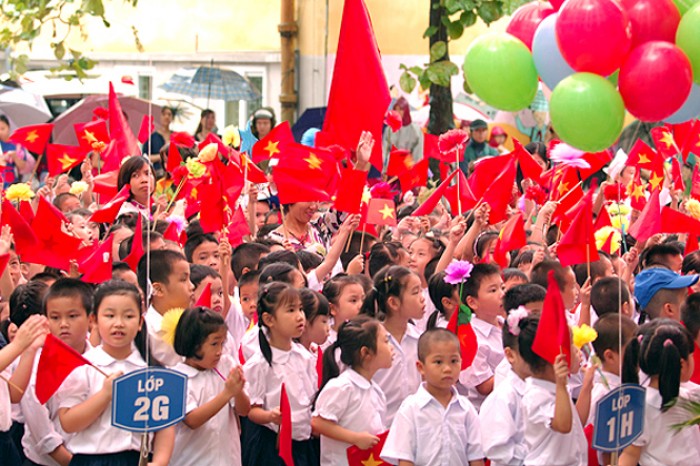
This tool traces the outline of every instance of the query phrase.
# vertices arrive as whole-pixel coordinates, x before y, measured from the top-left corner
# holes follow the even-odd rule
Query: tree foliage
[[[105,27],[109,28],[110,24],[107,18],[105,6],[108,0],[0,0],[0,48],[7,50],[25,44],[31,49],[34,42],[44,31],[50,31],[50,44],[55,57],[60,64],[52,70],[59,71],[69,71],[78,78],[86,77],[86,71],[94,67],[95,62],[86,57],[82,51],[68,46],[67,39],[75,31],[79,31],[82,39],[87,40],[86,23],[92,18],[99,18]],[[27,55],[12,55],[13,74],[21,74],[27,70],[28,59]],[[121,0],[128,6],[135,7],[139,0]],[[136,31],[132,28],[137,48],[141,47]]]

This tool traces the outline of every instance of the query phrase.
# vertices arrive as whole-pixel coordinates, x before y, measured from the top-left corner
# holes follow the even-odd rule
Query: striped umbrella
[[[166,91],[186,95],[192,97],[232,101],[245,100],[250,101],[260,98],[260,93],[246,78],[231,70],[212,67],[200,67],[196,68],[185,68],[178,71],[165,83],[159,87]]]

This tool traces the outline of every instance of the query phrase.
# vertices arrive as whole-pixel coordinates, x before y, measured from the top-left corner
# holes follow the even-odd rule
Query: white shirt
[[[409,396],[402,404],[391,427],[381,454],[383,460],[396,464],[401,460],[411,461],[417,466],[456,466],[467,465],[469,461],[484,459],[481,443],[481,435],[478,414],[473,406],[466,397],[462,396],[453,388],[452,398],[446,408],[429,393],[423,383],[414,395]]]
[[[657,389],[647,387],[644,426],[643,434],[632,444],[642,448],[642,452],[639,462],[640,466],[698,466],[700,455],[698,451],[700,444],[700,432],[697,426],[687,427],[677,432],[672,429],[672,425],[688,419],[688,413],[678,406],[674,406],[665,412],[661,412],[662,399],[661,395]],[[680,397],[688,397],[685,392],[681,389]]]
[[[256,326],[245,332],[241,344],[241,351],[243,355],[245,361],[251,359],[256,353],[260,353],[260,348],[259,337],[260,327]]]
[[[198,428],[193,430],[186,426],[184,422],[177,423],[175,445],[170,464],[171,466],[202,465],[216,466],[241,465],[241,454],[240,435],[237,416],[234,410],[234,398],[230,402],[206,422]],[[238,365],[234,358],[224,353],[217,367],[218,373],[214,370],[199,370],[182,362],[172,368],[188,376],[187,390],[186,413],[190,412],[206,403],[223,391],[225,382],[222,377],[227,377],[230,371]]]
[[[9,431],[12,425],[11,406],[12,408],[8,383],[3,380],[0,380],[0,432],[5,432]],[[10,380],[11,374],[7,368],[0,373],[5,379]]]
[[[66,443],[67,449],[75,454],[104,454],[121,452],[133,450],[139,452],[141,444],[141,434],[127,431],[111,426],[111,418],[112,404],[111,401],[100,416],[87,428],[74,434]],[[77,368],[68,376],[55,395],[59,408],[71,408],[78,405],[102,390],[104,385],[105,377],[91,366],[85,365]],[[106,353],[100,345],[85,353],[84,357],[97,367],[109,374],[120,371],[126,374],[146,367],[146,363],[134,346],[131,354],[125,360],[116,360]]]
[[[527,455],[523,464],[527,466],[587,466],[587,454],[588,444],[575,407],[569,398],[572,414],[572,430],[567,434],[552,431],[551,424],[555,410],[555,401],[556,385],[551,382],[531,377],[526,380],[526,387],[522,402],[525,425],[525,439],[527,447]]]
[[[301,441],[308,440],[311,436],[311,405],[318,386],[315,359],[308,351],[300,345],[293,343],[291,351],[283,351],[272,347],[272,368],[259,351],[246,361],[244,367],[246,380],[249,381],[249,393],[251,405],[257,405],[266,410],[271,410],[280,406],[281,386],[284,382],[291,409],[293,440]],[[276,424],[271,423],[264,425],[277,433],[280,427]]]
[[[388,332],[389,341],[393,348],[391,368],[378,370],[373,379],[381,388],[387,399],[387,405],[386,424],[390,425],[402,402],[410,395],[414,394],[420,385],[421,377],[416,366],[418,342],[421,333],[414,325],[408,324],[406,330],[400,343]]]
[[[419,329],[421,333],[425,331],[427,327],[427,323],[431,314],[436,310],[435,306],[430,297],[429,288],[428,287],[422,289],[423,296],[425,305],[424,312],[423,316],[419,320],[415,322],[415,326]]]
[[[504,381],[487,397],[482,405],[479,415],[481,424],[485,427],[482,431],[482,444],[485,456],[489,458],[492,466],[517,466],[522,465],[528,449],[525,444],[525,425],[522,412],[522,400],[526,384],[513,370],[509,370]]]
[[[466,395],[478,411],[486,397],[478,392],[476,387],[494,376],[496,368],[504,358],[504,353],[502,341],[502,332],[501,328],[488,323],[476,317],[471,320],[471,324],[477,338],[478,348],[477,353],[471,366],[460,373],[458,389],[462,394]]]
[[[507,358],[504,357],[500,363],[496,367],[494,371],[494,390],[503,382],[505,381],[509,373],[512,369],[511,365]]]
[[[610,386],[606,387],[598,373],[596,373],[596,379],[592,388],[589,415],[586,425],[590,424],[594,426],[596,417],[596,408],[599,401],[612,390],[620,386],[621,382],[620,377],[617,375],[603,370],[602,372]]]
[[[337,377],[329,381],[319,395],[313,415],[336,423],[342,427],[354,432],[367,432],[376,436],[388,429],[382,420],[386,410],[386,398],[377,384],[368,380],[353,370],[349,369]],[[325,436],[321,436],[321,465],[348,466],[347,449],[351,445]]]
[[[172,345],[167,342],[163,339],[163,335],[162,326],[163,316],[151,305],[145,315],[145,319],[148,329],[149,343],[151,355],[155,358],[162,364],[169,367],[178,364],[184,360],[181,356],[176,353]]]

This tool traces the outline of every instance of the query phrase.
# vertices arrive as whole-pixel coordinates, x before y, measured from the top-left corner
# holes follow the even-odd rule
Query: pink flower
[[[442,154],[450,154],[456,151],[459,156],[468,138],[468,134],[464,130],[458,129],[453,129],[439,136],[438,147]]]
[[[446,274],[444,281],[449,284],[453,285],[460,284],[470,277],[473,266],[470,262],[466,261],[456,261],[449,264],[445,270]]]
[[[393,110],[389,110],[385,117],[385,123],[391,128],[393,132],[397,132],[402,126],[402,119],[398,112]]]
[[[550,159],[552,162],[559,163],[570,166],[575,168],[584,169],[590,168],[590,164],[582,158],[584,156],[585,152],[570,146],[564,143],[560,143],[555,145],[549,153]]]
[[[377,199],[386,199],[391,200],[395,199],[398,193],[392,189],[391,185],[385,182],[380,182],[371,187],[370,191],[372,198]]]

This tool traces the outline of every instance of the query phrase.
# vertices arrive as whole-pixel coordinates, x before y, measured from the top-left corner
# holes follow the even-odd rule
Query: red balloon
[[[559,11],[565,0],[549,0],[555,11]]]
[[[577,71],[594,73],[604,76],[609,76],[621,66],[630,50],[631,36],[629,19],[619,4],[614,0],[567,0],[560,10],[556,25],[556,31],[558,43],[563,56],[569,65]]]
[[[646,42],[658,40],[675,43],[676,34],[681,17],[680,12],[672,0],[622,0],[622,5],[626,10],[632,26],[632,49]]]
[[[692,80],[692,72],[690,62],[684,53],[673,44],[661,41],[652,41],[641,45],[633,50],[620,70],[619,77],[619,89],[628,111],[642,121],[654,122],[664,120],[678,110],[685,102],[691,92]]]
[[[551,14],[555,12],[550,3],[536,1],[520,6],[514,13],[507,27],[506,31],[524,42],[528,49],[532,50],[532,43],[535,32],[541,21]]]

